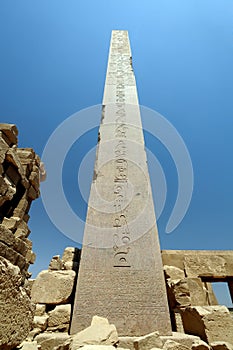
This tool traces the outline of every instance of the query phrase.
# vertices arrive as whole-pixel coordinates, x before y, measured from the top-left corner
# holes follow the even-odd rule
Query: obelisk
[[[136,85],[132,64],[131,52],[127,31],[116,30],[112,33],[103,102],[102,115],[99,132],[95,166],[88,207],[78,279],[77,283],[71,329],[71,335],[89,326],[94,315],[108,318],[109,322],[115,324],[119,335],[137,336],[147,334],[156,330],[165,335],[171,333],[171,326],[158,236],[144,142]]]

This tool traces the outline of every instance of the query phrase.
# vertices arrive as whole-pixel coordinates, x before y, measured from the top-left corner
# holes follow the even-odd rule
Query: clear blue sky
[[[167,178],[168,194],[165,208],[158,222],[162,249],[232,249],[233,167],[232,161],[233,141],[233,2],[225,0],[180,0],[108,1],[46,0],[22,1],[2,0],[0,6],[1,53],[0,58],[0,113],[2,122],[16,123],[19,130],[19,147],[33,147],[40,156],[49,137],[60,123],[74,113],[84,108],[101,103],[103,92],[111,29],[124,29],[129,31],[140,103],[157,111],[171,122],[183,138],[190,153],[193,165],[195,181],[192,201],[184,220],[172,234],[165,234],[165,228],[176,197],[177,187],[176,171],[168,155],[160,144],[146,135],[146,142],[151,151],[158,157]],[[37,261],[31,269],[34,273],[46,268],[52,255],[61,254],[65,246],[76,245],[56,229],[49,219],[40,199],[32,204],[30,225],[33,248],[37,255]],[[94,131],[72,149],[72,164],[64,170],[65,192],[74,209],[84,215],[86,208],[75,189],[77,173],[72,173],[84,155],[95,143],[96,131]]]

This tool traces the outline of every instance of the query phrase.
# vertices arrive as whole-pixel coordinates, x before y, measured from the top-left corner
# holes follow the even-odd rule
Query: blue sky
[[[94,1],[60,0],[20,1],[0,0],[0,28],[1,36],[0,75],[1,79],[0,98],[0,112],[2,122],[16,123],[19,130],[19,147],[33,147],[40,156],[50,135],[61,122],[79,110],[101,103],[102,99],[111,29],[123,29],[129,32],[140,103],[157,111],[170,121],[184,139],[192,160],[195,180],[192,200],[185,218],[173,233],[165,234],[165,227],[175,201],[177,190],[177,174],[173,163],[163,146],[156,140],[145,134],[147,147],[154,153],[161,163],[167,179],[168,193],[165,208],[158,222],[162,249],[232,249],[233,174],[232,154],[233,146],[233,64],[233,1],[169,0],[122,1],[112,2],[105,0]],[[34,251],[37,255],[37,260],[31,271],[36,275],[41,269],[45,269],[53,255],[62,253],[64,247],[76,244],[57,230],[48,217],[40,199],[32,204],[30,225]],[[81,201],[77,186],[77,170],[82,158],[95,143],[97,130],[93,130],[75,144],[67,158],[67,166],[64,170],[64,188],[69,201],[79,215],[85,215],[86,205]]]

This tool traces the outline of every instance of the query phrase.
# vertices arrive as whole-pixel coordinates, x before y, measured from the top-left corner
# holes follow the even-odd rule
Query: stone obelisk
[[[111,41],[103,102],[102,115],[99,133],[94,173],[88,206],[80,265],[77,284],[71,328],[71,335],[89,326],[94,315],[108,318],[109,322],[115,324],[120,335],[143,335],[157,330],[164,335],[171,333],[171,329],[159,242],[147,164],[135,78],[133,72],[131,54],[127,31],[113,31]]]

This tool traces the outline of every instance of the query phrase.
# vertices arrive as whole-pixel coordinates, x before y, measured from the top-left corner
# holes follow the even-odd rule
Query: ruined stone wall
[[[28,227],[29,214],[28,214],[32,200],[36,199],[39,195],[39,175],[40,159],[31,148],[17,148],[17,138],[18,132],[16,126],[11,124],[0,124],[0,313],[1,317],[0,330],[0,349],[10,349],[16,346],[27,336],[32,324],[34,311],[34,306],[30,299],[28,284],[28,269],[30,265],[35,259],[35,255],[32,251],[32,243],[28,238],[30,231]]]

